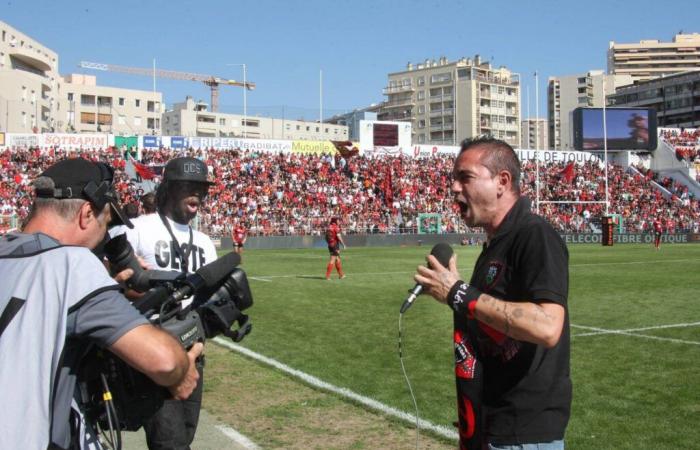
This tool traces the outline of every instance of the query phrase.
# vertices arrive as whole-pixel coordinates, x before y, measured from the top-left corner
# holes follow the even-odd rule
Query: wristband
[[[460,280],[455,283],[450,290],[447,299],[447,304],[455,313],[464,315],[473,320],[477,300],[481,294],[481,291],[474,287]]]

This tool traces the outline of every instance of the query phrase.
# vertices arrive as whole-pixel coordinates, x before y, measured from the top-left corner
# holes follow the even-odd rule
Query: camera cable
[[[109,434],[109,439],[107,439],[106,433],[102,433],[104,439],[105,438],[110,449],[115,450],[121,450],[121,431],[119,426],[119,422],[116,410],[114,406],[112,395],[107,381],[105,376],[102,372],[100,375],[103,388],[103,400],[104,402]]]
[[[398,351],[400,362],[401,367],[404,378],[408,387],[409,391],[415,410],[415,415],[416,437],[415,448],[418,449],[419,445],[419,413],[416,399],[408,376],[405,367],[403,359],[402,334],[402,323],[403,313],[399,313],[398,332]]]

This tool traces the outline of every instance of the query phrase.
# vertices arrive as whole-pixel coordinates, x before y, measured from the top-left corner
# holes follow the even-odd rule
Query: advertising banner
[[[168,145],[172,148],[179,148],[177,149],[185,148],[185,138],[180,136],[174,136],[170,137],[170,145]]]
[[[236,149],[276,153],[282,152],[287,153],[291,152],[292,146],[292,141],[282,140],[254,139],[231,138],[219,137],[188,137],[189,147],[196,149],[206,149],[210,148],[221,149]]]
[[[7,133],[5,135],[5,145],[9,147],[35,147],[40,145],[39,135],[35,134],[8,133]]]
[[[516,151],[521,161],[536,160],[539,152],[539,160],[546,163],[573,162],[577,164],[582,164],[588,162],[602,162],[602,158],[598,154],[589,152],[577,151],[564,151],[542,150],[537,151],[532,149],[527,150],[517,149]]]
[[[654,234],[614,234],[613,241],[616,244],[633,243],[652,244],[654,240]],[[602,234],[561,234],[562,239],[568,244],[590,243],[601,244],[602,240]],[[700,240],[695,240],[698,235],[692,234],[663,234],[661,237],[661,243],[688,243],[693,242],[698,243]]]
[[[156,148],[160,147],[161,141],[159,136],[143,136],[142,139],[143,143],[142,147],[147,148]]]
[[[334,145],[329,141],[300,141],[292,141],[292,147],[291,152],[298,154],[310,154],[317,155],[326,154],[335,155],[337,151]]]
[[[72,134],[51,133],[39,135],[39,145],[42,146],[81,149],[102,148],[106,148],[111,145],[110,140],[114,142],[112,135],[104,134]]]

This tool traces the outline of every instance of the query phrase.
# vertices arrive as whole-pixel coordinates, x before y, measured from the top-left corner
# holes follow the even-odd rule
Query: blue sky
[[[594,69],[606,69],[607,42],[637,42],[643,38],[670,41],[677,32],[700,32],[700,10],[697,1],[598,0],[580,1],[489,1],[423,0],[283,1],[261,0],[187,2],[172,0],[85,1],[1,0],[0,19],[59,53],[61,74],[87,72],[98,76],[98,84],[152,90],[152,78],[78,69],[77,65],[82,60],[149,68],[155,59],[158,68],[216,75],[241,80],[243,69],[226,64],[247,63],[249,81],[257,83],[257,89],[248,93],[248,114],[316,120],[319,113],[319,71],[323,70],[323,100],[324,116],[380,102],[388,73],[404,70],[407,64],[445,56],[450,60],[477,55],[522,74],[523,117],[527,117],[527,89],[530,97],[530,116],[535,117],[535,70],[539,73],[539,113],[546,117],[546,77],[575,74]],[[188,95],[209,102],[209,88],[197,82],[157,79],[157,89],[162,92],[168,107]],[[222,86],[220,102],[222,111],[242,112],[242,89]]]

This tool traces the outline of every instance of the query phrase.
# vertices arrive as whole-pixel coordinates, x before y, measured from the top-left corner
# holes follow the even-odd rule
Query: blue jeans
[[[542,443],[527,444],[505,445],[498,445],[488,444],[489,450],[564,450],[564,440],[558,440],[554,441]]]

